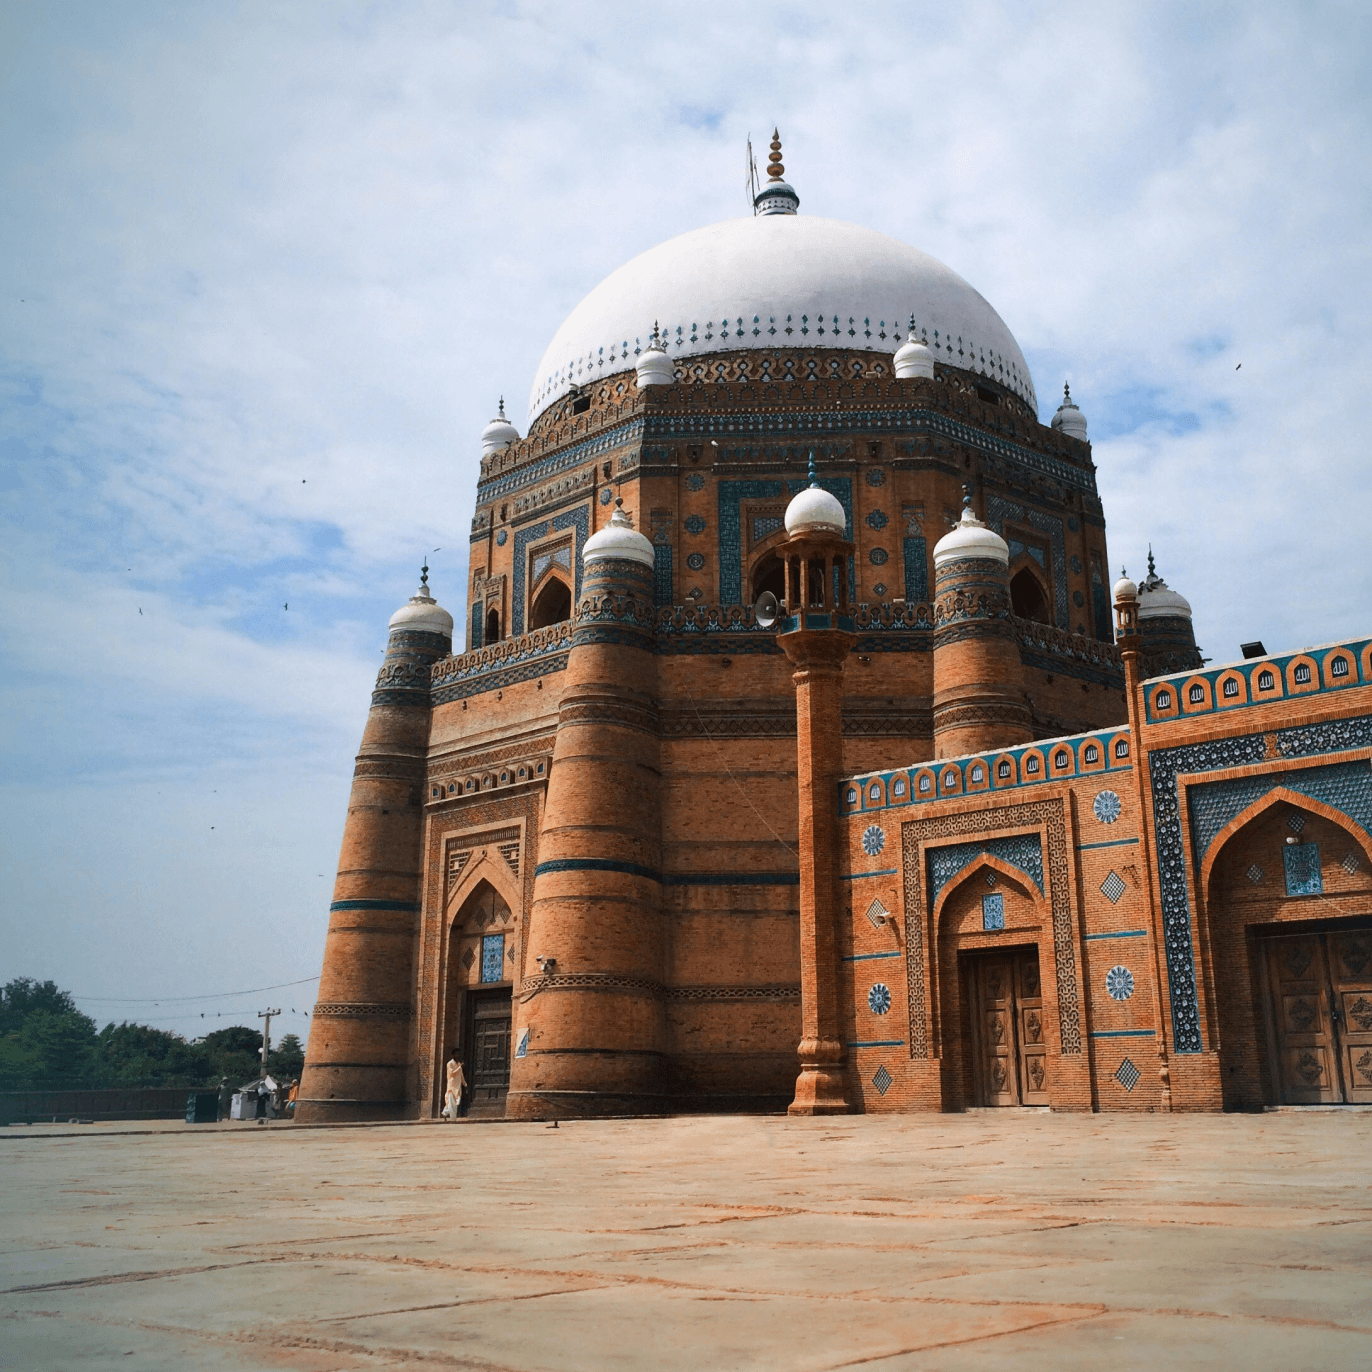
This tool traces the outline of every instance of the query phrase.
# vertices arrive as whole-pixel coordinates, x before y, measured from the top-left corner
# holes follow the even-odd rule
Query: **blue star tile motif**
[[[612,502],[613,496],[612,491],[608,486],[601,490],[599,497],[600,504],[607,505]]]
[[[866,523],[874,530],[880,530],[886,526],[888,522],[888,518],[884,512],[880,510],[872,510],[866,517]]]
[[[508,539],[508,531],[502,528],[496,534],[496,542],[498,546],[504,546]]]
[[[701,515],[691,515],[684,522],[684,526],[689,533],[696,535],[703,533],[706,527],[706,521]]]
[[[867,484],[873,487],[880,487],[884,482],[884,470],[879,468],[875,468],[868,471],[866,475]]]
[[[885,564],[888,560],[888,552],[882,548],[873,548],[869,554],[869,560],[874,565],[880,566]]]
[[[693,552],[687,556],[687,567],[694,571],[698,571],[703,568],[705,559],[701,553],[697,552]]]
[[[865,829],[862,835],[862,844],[864,852],[869,856],[876,856],[883,851],[885,843],[885,834],[881,827],[876,825],[871,825]]]
[[[689,473],[686,478],[686,484],[688,489],[692,491],[699,491],[704,487],[705,479],[703,475],[699,473]]]
[[[1107,992],[1115,1001],[1125,1001],[1133,996],[1135,988],[1135,980],[1129,969],[1121,965],[1116,965],[1108,970],[1105,981]]]
[[[1121,812],[1121,804],[1118,794],[1110,790],[1103,790],[1096,795],[1093,804],[1093,812],[1098,821],[1105,824],[1112,824],[1118,820]]]
[[[891,995],[888,987],[881,983],[875,983],[869,990],[867,999],[869,1010],[876,1015],[885,1015],[891,1008]]]

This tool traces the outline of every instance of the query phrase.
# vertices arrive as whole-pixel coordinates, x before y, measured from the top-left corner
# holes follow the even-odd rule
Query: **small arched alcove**
[[[1011,577],[1010,592],[1012,612],[1018,617],[1046,624],[1051,622],[1047,591],[1036,572],[1030,566],[1023,566]]]
[[[530,630],[536,630],[571,619],[571,590],[567,583],[556,575],[549,575],[536,593],[530,609]]]
[[[488,645],[498,642],[500,638],[500,616],[497,608],[491,607],[486,616],[485,636],[484,643]]]
[[[778,602],[784,601],[786,592],[784,565],[776,553],[772,552],[763,557],[756,565],[752,574],[752,584],[751,599],[754,605],[763,593],[770,592],[777,598]]]

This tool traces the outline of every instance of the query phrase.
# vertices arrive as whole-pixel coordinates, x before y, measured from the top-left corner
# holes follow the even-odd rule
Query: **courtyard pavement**
[[[37,1126],[0,1129],[0,1367],[30,1369],[519,1369],[913,1369],[1269,1369],[1372,1368],[1372,1110],[1236,1116],[1080,1116],[1014,1111],[914,1117],[732,1118],[334,1128],[271,1126]]]

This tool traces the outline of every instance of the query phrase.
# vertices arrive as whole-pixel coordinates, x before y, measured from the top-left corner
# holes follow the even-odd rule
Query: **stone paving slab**
[[[410,1366],[541,1372],[545,1369],[956,1369],[1243,1368],[1372,1367],[1372,1168],[1372,1110],[1231,1116],[1081,1116],[1012,1111],[896,1118],[721,1118],[353,1129],[96,1127],[0,1130],[0,1368],[359,1369]]]

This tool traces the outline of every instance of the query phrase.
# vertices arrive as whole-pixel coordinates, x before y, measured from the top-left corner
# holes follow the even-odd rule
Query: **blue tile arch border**
[[[514,537],[511,613],[512,637],[522,635],[525,630],[525,583],[527,567],[526,548],[531,541],[568,529],[574,529],[573,556],[574,586],[573,603],[579,600],[581,580],[581,550],[589,535],[591,512],[591,506],[589,502],[554,516],[517,530]]]
[[[926,854],[929,866],[928,878],[931,903],[936,904],[944,888],[984,854],[996,857],[1018,870],[1036,885],[1040,894],[1044,894],[1043,856],[1039,835],[1034,833],[1008,837],[938,846],[926,845]]]
[[[1203,1051],[1194,963],[1194,922],[1183,840],[1177,776],[1261,764],[1267,756],[1265,734],[1256,733],[1153,751],[1148,756],[1154,811],[1155,836],[1175,1052],[1198,1053]],[[1278,757],[1297,758],[1372,746],[1372,715],[1275,731]],[[1284,784],[1281,773],[1271,773],[1271,789]]]
[[[744,500],[772,499],[795,494],[809,484],[804,478],[778,479],[722,480],[717,483],[719,568],[719,600],[721,605],[742,605],[743,562],[741,505]],[[850,478],[822,478],[818,484],[839,500],[845,512],[846,522],[845,538],[852,540],[853,518],[852,482]],[[849,585],[853,585],[853,570],[850,558]]]

